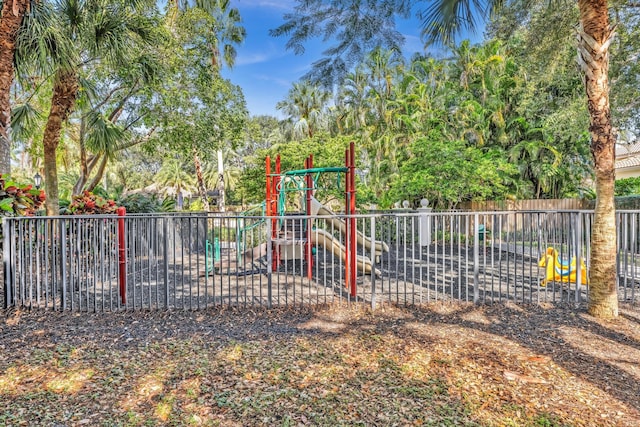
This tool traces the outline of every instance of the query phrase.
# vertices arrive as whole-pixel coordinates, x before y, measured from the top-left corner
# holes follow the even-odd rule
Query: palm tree
[[[75,106],[80,84],[80,75],[83,66],[98,60],[117,66],[129,62],[128,49],[136,44],[149,42],[152,34],[151,22],[146,16],[148,6],[153,7],[150,3],[143,0],[131,2],[124,1],[92,0],[81,2],[77,0],[62,0],[56,6],[56,11],[63,25],[64,36],[71,48],[62,52],[50,52],[54,70],[53,81],[53,91],[49,113],[43,136],[44,158],[44,171],[47,195],[46,207],[48,215],[57,215],[59,203],[56,152],[60,139],[62,128]]]
[[[5,0],[1,2],[0,27],[1,38],[0,43],[0,174],[10,173],[11,137],[10,133],[11,121],[11,110],[10,93],[16,71],[15,66],[23,66],[20,50],[33,50],[36,45],[43,46],[52,43],[57,27],[52,16],[49,3],[35,0]]]
[[[11,168],[10,161],[11,143],[9,137],[9,132],[11,113],[10,90],[14,77],[14,63],[16,48],[16,40],[23,21],[23,18],[30,8],[31,4],[31,0],[4,0],[2,3],[2,9],[0,17],[0,34],[4,35],[0,48],[0,174],[5,174],[9,173]]]
[[[485,18],[507,3],[499,0],[422,0],[388,0],[377,2],[298,0],[295,12],[285,16],[286,22],[270,33],[276,36],[285,35],[290,37],[287,47],[299,53],[304,51],[302,42],[321,35],[329,39],[335,36],[338,45],[325,50],[325,57],[315,63],[311,74],[334,83],[336,75],[344,76],[354,62],[362,60],[364,53],[378,46],[396,46],[401,38],[395,29],[394,20],[395,16],[406,16],[413,5],[428,4],[427,8],[419,14],[422,19],[422,34],[427,41],[452,45],[453,37],[463,30],[473,30],[479,25],[479,18]],[[595,170],[597,199],[592,230],[589,302],[588,313],[603,318],[618,316],[616,261],[616,230],[614,196],[615,169],[614,160],[615,132],[612,124],[609,96],[609,47],[615,35],[614,29],[609,22],[609,6],[607,0],[578,0],[579,22],[577,27],[579,63],[583,72],[590,120],[591,151]],[[528,7],[529,3],[524,1],[522,8]]]
[[[190,191],[194,188],[192,175],[185,169],[185,165],[180,159],[174,158],[164,162],[155,177],[155,181],[164,186],[170,188],[177,199],[181,198],[183,194],[183,191]]]
[[[578,0],[579,15],[578,40],[578,61],[584,74],[584,79],[590,118],[591,150],[594,162],[596,195],[595,216],[592,229],[589,301],[588,312],[597,317],[605,318],[618,317],[616,261],[616,225],[614,195],[615,172],[614,161],[615,136],[611,118],[608,71],[609,67],[609,47],[614,37],[615,33],[609,22],[608,2],[604,0]],[[473,28],[475,23],[473,16],[479,12],[492,11],[504,3],[498,1],[488,0],[473,3],[468,0],[438,0],[423,13],[423,34],[434,40],[448,43],[459,30],[462,25]],[[478,5],[488,6],[484,9],[477,10]]]
[[[326,107],[330,94],[322,88],[307,81],[294,83],[288,94],[286,99],[281,101],[276,104],[276,108],[283,111],[288,117],[292,125],[294,137],[301,138],[305,137],[312,138],[317,130],[324,128],[327,115]]]
[[[185,0],[170,0],[167,5],[167,23],[170,27],[174,27],[180,14],[194,10],[198,10],[204,13],[211,25],[211,31],[209,32],[208,43],[211,54],[211,64],[214,69],[218,70],[225,64],[230,67],[233,67],[237,54],[235,46],[243,42],[246,36],[246,31],[244,27],[240,25],[242,21],[238,8],[232,8],[230,0],[197,0],[193,1]]]
[[[341,108],[345,109],[348,130],[352,129],[357,131],[366,128],[367,124],[367,116],[370,112],[371,108],[368,96],[369,80],[362,67],[358,67],[354,72],[347,74],[343,83],[340,87],[339,97]]]

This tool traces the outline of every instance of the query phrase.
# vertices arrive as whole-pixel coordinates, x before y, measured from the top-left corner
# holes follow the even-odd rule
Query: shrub
[[[7,179],[0,174],[0,215],[5,216],[34,216],[41,207],[45,200],[45,194],[44,190],[33,189],[31,185],[21,185],[11,180],[7,176]]]
[[[127,213],[144,213],[167,212],[175,211],[175,200],[170,198],[160,199],[157,195],[137,193],[138,194],[131,194],[119,199],[118,204],[126,208]]]
[[[85,190],[81,195],[73,196],[72,201],[63,213],[71,215],[81,215],[104,214],[115,214],[118,207],[113,200],[109,200]]]

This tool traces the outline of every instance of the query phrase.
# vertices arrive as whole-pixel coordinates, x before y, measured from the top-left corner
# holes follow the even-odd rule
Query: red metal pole
[[[306,233],[305,256],[307,263],[307,276],[310,281],[312,279],[313,257],[312,258],[311,232],[312,234],[311,225],[311,203],[313,183],[313,179],[310,172],[305,175],[306,185],[306,213],[307,217],[306,224]],[[305,162],[305,169],[313,169],[313,156],[311,153]]]
[[[351,223],[349,230],[351,234],[351,254],[350,252],[351,260],[350,264],[351,266],[351,296],[355,298],[356,296],[356,277],[357,273],[356,260],[357,253],[356,224],[356,218],[352,215],[356,215],[356,200],[355,177],[355,146],[353,141],[352,141],[349,148],[350,156],[349,172],[350,188],[350,203],[349,214],[352,216],[348,219]]]
[[[118,226],[117,230],[118,236],[118,246],[119,268],[119,288],[122,304],[126,304],[126,259],[125,236],[125,222],[124,218],[126,214],[125,206],[117,208],[118,222]]]
[[[350,226],[350,222],[348,218],[350,207],[350,178],[349,180],[350,170],[348,167],[349,163],[349,150],[345,150],[345,167],[347,167],[347,171],[345,175],[345,224],[345,286],[347,289],[351,289],[351,280],[352,280],[350,272],[351,270],[350,265],[351,259],[350,255],[351,251]]]
[[[272,236],[275,240],[278,237],[277,222],[276,216],[280,214],[278,207],[280,192],[284,190],[278,186],[281,185],[281,159],[279,153],[276,158],[275,171],[276,176],[272,178],[272,212],[274,217],[272,220]],[[273,253],[273,269],[276,270],[280,264],[280,259],[281,257],[279,247],[277,244]],[[282,212],[283,216],[284,212]]]
[[[272,215],[271,210],[271,161],[270,156],[267,156],[265,161],[266,163],[266,214],[268,218]]]

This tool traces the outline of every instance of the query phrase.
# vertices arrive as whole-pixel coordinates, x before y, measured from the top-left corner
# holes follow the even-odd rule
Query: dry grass
[[[345,425],[390,426],[394,425],[477,426],[640,426],[640,311],[628,307],[622,317],[614,322],[599,322],[579,311],[550,307],[441,305],[418,308],[385,307],[372,313],[365,308],[350,306],[262,311],[145,312],[91,315],[44,312],[4,312],[0,318],[0,426],[133,426],[206,425],[241,426]]]

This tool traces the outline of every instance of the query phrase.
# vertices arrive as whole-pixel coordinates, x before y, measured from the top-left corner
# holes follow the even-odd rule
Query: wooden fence
[[[593,203],[584,199],[535,199],[531,200],[512,200],[490,201],[480,201],[464,202],[459,205],[460,210],[477,211],[535,211],[558,210],[578,210],[593,209]]]

